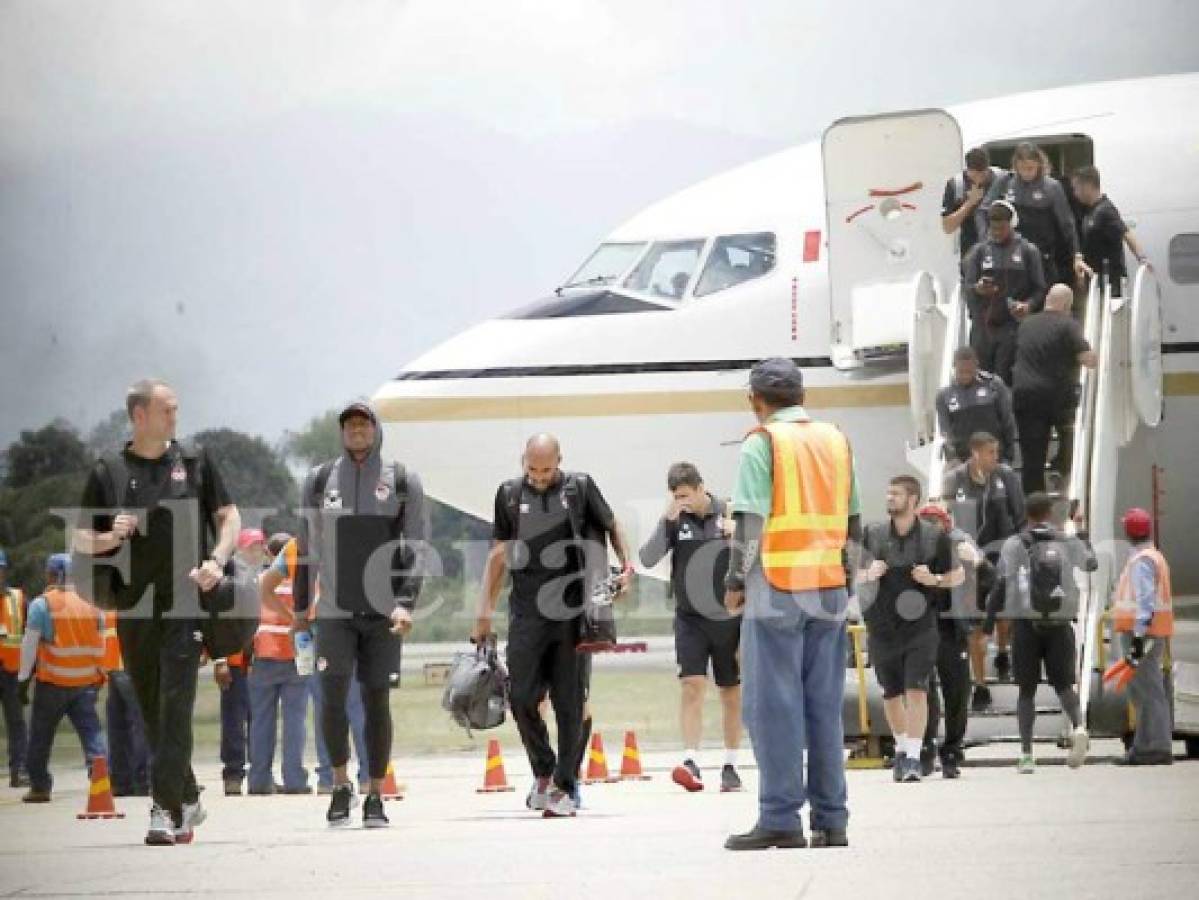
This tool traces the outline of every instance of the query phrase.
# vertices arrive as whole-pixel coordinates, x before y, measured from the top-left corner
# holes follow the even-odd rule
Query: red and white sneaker
[[[704,787],[700,770],[693,760],[687,759],[683,764],[674,768],[671,776],[673,781],[689,792],[697,792],[702,791]]]

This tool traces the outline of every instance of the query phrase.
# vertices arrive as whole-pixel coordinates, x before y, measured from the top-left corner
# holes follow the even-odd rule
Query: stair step
[[[995,708],[993,706],[981,711],[969,710],[969,717],[990,718],[1015,717],[1018,711],[1014,708]],[[1035,710],[1036,715],[1053,715],[1063,712],[1058,706],[1037,706]]]

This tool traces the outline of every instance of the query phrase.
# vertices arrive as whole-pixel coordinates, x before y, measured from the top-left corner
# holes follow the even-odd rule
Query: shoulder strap
[[[122,453],[118,453],[102,456],[99,461],[103,467],[108,483],[106,487],[106,503],[110,508],[119,509],[126,505],[129,479],[129,472]]]
[[[392,461],[388,468],[391,473],[392,482],[391,487],[396,496],[398,503],[396,521],[402,524],[408,495],[408,484],[406,468],[402,462]]]
[[[922,529],[921,534],[921,544],[922,554],[928,562],[931,562],[936,555],[937,547],[942,533],[939,527],[932,526],[917,518],[917,525]]]
[[[582,539],[585,528],[585,508],[588,477],[585,473],[564,473],[563,494],[565,499],[573,537],[577,540]]]
[[[960,204],[964,198],[965,194],[965,177],[963,173],[959,171],[952,180],[953,188],[953,195],[955,202]]]
[[[327,485],[327,484],[337,460],[335,459],[321,464],[317,469],[313,483],[313,499],[318,505]]]

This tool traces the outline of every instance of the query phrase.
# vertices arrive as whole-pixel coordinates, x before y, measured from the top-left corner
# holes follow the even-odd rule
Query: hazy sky
[[[548,293],[611,228],[649,202],[710,174],[810,137],[836,117],[894,108],[935,106],[1038,87],[1199,69],[1199,5],[1189,0],[1083,0],[967,9],[960,1],[878,2],[763,0],[717,3],[544,0],[289,2],[0,0],[0,443],[59,414],[86,428],[122,403],[124,386],[144,373],[163,376],[180,388],[184,431],[227,425],[274,437],[348,396],[371,392],[413,356],[473,321]]]

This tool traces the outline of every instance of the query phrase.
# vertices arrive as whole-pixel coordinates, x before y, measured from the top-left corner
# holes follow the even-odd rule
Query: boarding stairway
[[[1100,567],[1079,579],[1080,620],[1076,629],[1079,698],[1084,719],[1096,733],[1123,735],[1127,730],[1127,704],[1104,691],[1100,675],[1110,655],[1106,610],[1122,561],[1117,531],[1117,485],[1120,477],[1121,453],[1141,427],[1154,428],[1161,422],[1162,396],[1160,290],[1150,268],[1140,266],[1125,297],[1115,297],[1093,277],[1082,313],[1084,330],[1091,347],[1099,350],[1096,370],[1080,367],[1070,480],[1059,489],[1087,524]],[[953,382],[953,350],[968,343],[968,316],[960,283],[946,303],[929,302],[913,307],[908,359],[913,440],[908,445],[908,461],[924,475],[932,498],[938,498],[946,470],[945,441],[934,410],[937,391]],[[967,744],[1019,742],[1015,715],[1016,687],[990,676],[986,679],[993,696],[992,706],[984,712],[971,711]],[[1065,721],[1052,688],[1043,683],[1037,695],[1038,742],[1060,742]],[[938,297],[942,292],[935,290],[916,295]],[[974,720],[993,720],[986,728]]]

